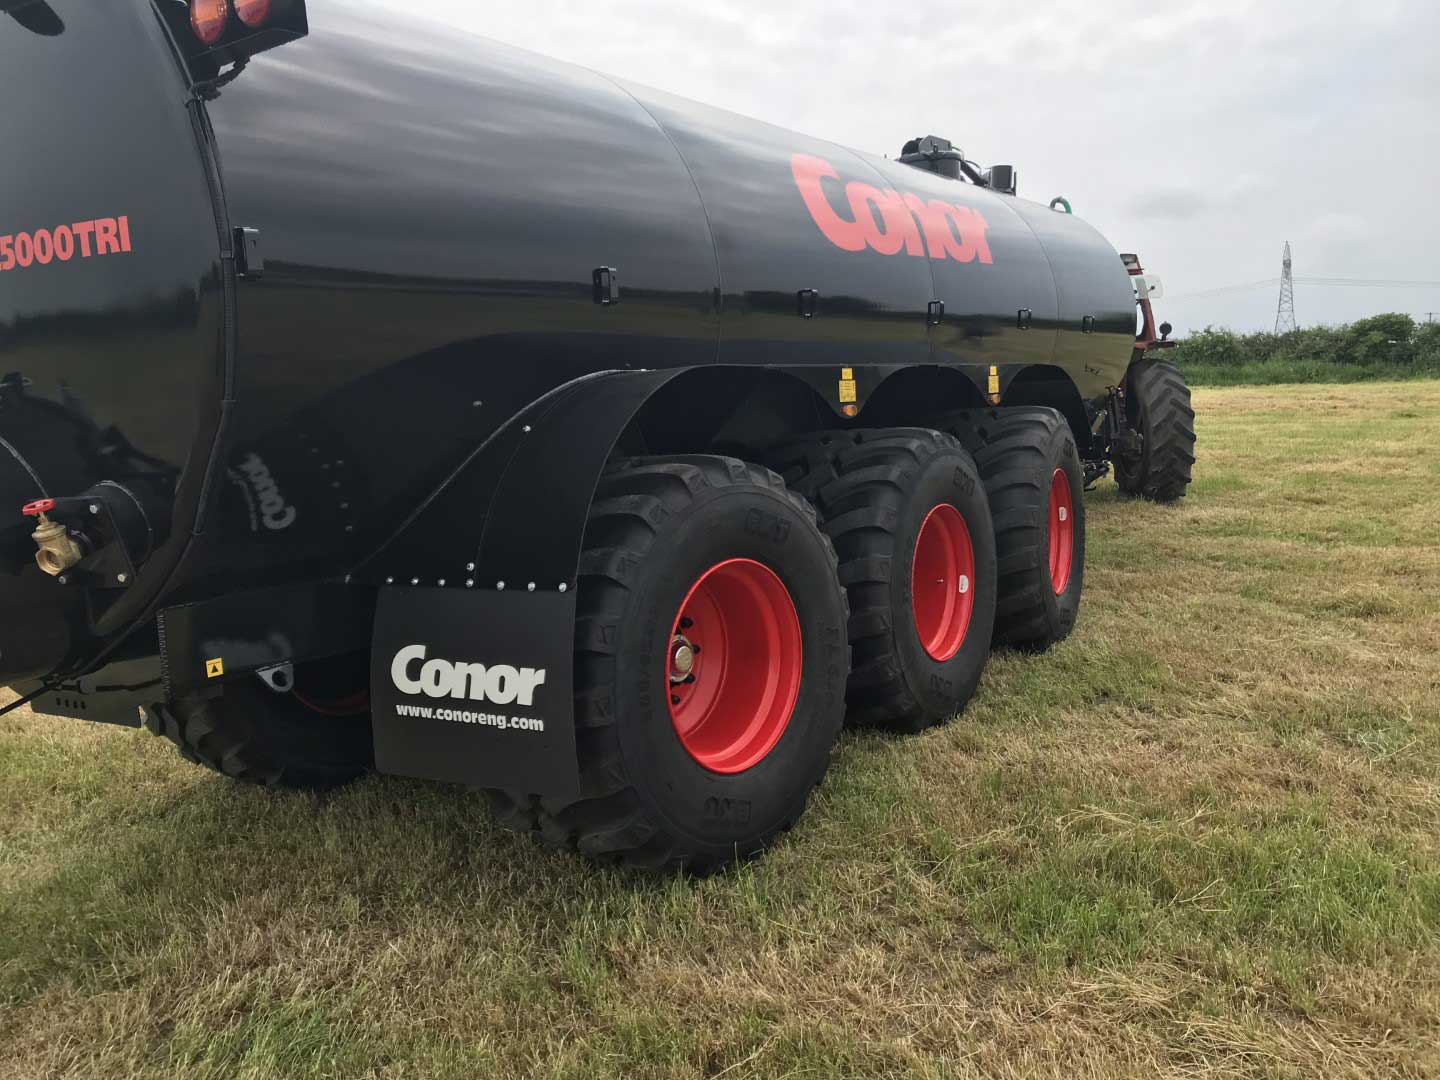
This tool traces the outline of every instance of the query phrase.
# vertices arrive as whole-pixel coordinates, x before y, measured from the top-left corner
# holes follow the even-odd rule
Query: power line
[[[1431,288],[1440,287],[1440,281],[1412,280],[1362,279],[1338,278],[1317,278],[1299,277],[1294,279],[1296,283],[1320,286],[1353,287],[1416,288]]]
[[[1261,287],[1269,288],[1279,283],[1280,278],[1270,278],[1262,280],[1217,287],[1189,293],[1174,295],[1167,294],[1165,298],[1166,302],[1185,300],[1206,297],[1228,293],[1247,291]]]
[[[1315,287],[1337,287],[1356,288],[1365,287],[1388,288],[1440,288],[1440,280],[1405,280],[1292,277],[1293,283]],[[1166,295],[1165,302],[1177,302],[1263,288],[1272,288],[1282,281],[1279,277],[1215,287],[1183,294]]]

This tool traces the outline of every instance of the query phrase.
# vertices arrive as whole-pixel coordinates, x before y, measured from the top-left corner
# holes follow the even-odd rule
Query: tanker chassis
[[[1036,650],[1064,639],[1077,619],[1085,567],[1084,489],[1112,468],[1122,491],[1164,502],[1183,496],[1193,461],[1193,414],[1139,264],[1067,211],[1018,199],[1013,168],[982,169],[942,138],[913,139],[890,161],[396,14],[340,0],[0,0],[1,133],[9,153],[0,204],[0,681],[39,712],[149,728],[194,761],[233,778],[279,788],[336,786],[373,770],[486,789],[502,822],[598,859],[705,872],[756,852],[795,822],[825,771],[842,721],[916,732],[963,710],[995,643]]]

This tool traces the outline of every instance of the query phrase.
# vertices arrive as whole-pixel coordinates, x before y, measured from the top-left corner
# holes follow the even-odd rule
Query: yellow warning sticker
[[[992,365],[989,372],[988,387],[989,394],[994,398],[999,396],[1000,388],[1000,383],[997,366]]]
[[[857,383],[853,380],[841,380],[838,385],[838,399],[840,403],[854,403],[857,399]]]
[[[854,381],[853,369],[848,367],[843,367],[841,373],[841,381]]]
[[[223,676],[224,672],[224,664],[221,658],[206,660],[206,672],[207,678],[213,678]]]

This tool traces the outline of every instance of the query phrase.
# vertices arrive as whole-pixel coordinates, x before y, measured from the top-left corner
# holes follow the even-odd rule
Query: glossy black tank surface
[[[54,0],[52,25],[0,17],[0,74],[5,104],[0,110],[0,144],[6,147],[0,199],[0,485],[5,513],[0,519],[0,672],[42,669],[118,627],[164,584],[193,530],[224,393],[223,334],[219,233],[184,77],[148,0]],[[153,549],[132,589],[90,595],[61,589],[35,569],[30,520],[19,516],[18,505],[45,496],[73,496],[105,480],[142,492],[155,511]]]
[[[246,528],[243,508],[227,517],[226,567],[242,562],[273,568],[277,547],[288,558],[332,558],[338,522],[354,530],[340,535],[357,557],[498,425],[544,392],[587,371],[714,363],[720,334],[715,254],[696,187],[670,140],[629,94],[601,76],[486,41],[445,33],[432,24],[324,3],[310,6],[311,36],[261,58],[209,108],[221,148],[231,222],[259,229],[266,262],[262,278],[241,281],[238,401],[230,468],[257,457],[300,513],[287,529]],[[623,302],[597,305],[593,273],[604,266],[618,270]]]
[[[48,35],[0,18],[0,86],[46,105],[46,122],[8,104],[0,118],[5,145],[24,146],[0,179],[0,237],[27,234],[27,262],[0,260],[0,458],[0,678],[13,679],[77,665],[155,605],[347,571],[375,560],[404,521],[507,424],[550,392],[599,371],[773,367],[830,386],[845,367],[874,373],[871,385],[907,364],[959,368],[983,394],[992,364],[1013,376],[1034,364],[1062,370],[1078,400],[1095,403],[1122,380],[1134,340],[1134,296],[1121,258],[1089,225],[1043,207],[363,3],[309,0],[307,35],[258,55],[216,94],[191,95],[160,16],[171,0],[49,0],[64,31]],[[64,593],[31,565],[30,522],[12,511],[41,495],[74,495],[106,480],[144,485],[156,532],[152,551],[126,589]],[[89,256],[59,257],[59,227],[99,221]],[[253,230],[237,274],[229,270],[233,230]],[[39,260],[36,230],[49,230],[52,258]]]

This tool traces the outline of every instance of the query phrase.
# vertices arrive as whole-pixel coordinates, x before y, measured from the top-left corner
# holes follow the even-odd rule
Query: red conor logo
[[[831,243],[846,251],[859,252],[868,248],[884,255],[904,254],[912,256],[945,259],[989,265],[994,262],[986,238],[987,222],[977,210],[938,199],[927,201],[918,196],[857,181],[849,182],[845,188],[849,214],[836,213],[821,187],[824,179],[840,179],[831,163],[811,155],[797,154],[792,158],[792,173],[800,193],[816,225]]]

